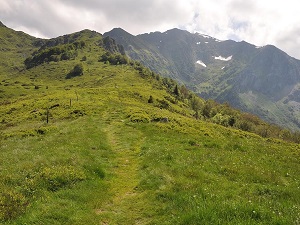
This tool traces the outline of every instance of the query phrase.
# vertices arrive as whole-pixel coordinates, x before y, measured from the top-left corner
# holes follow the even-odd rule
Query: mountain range
[[[196,33],[192,33],[178,29],[172,29],[162,33],[158,32],[148,33],[134,36],[120,28],[116,28],[104,34],[104,36],[108,36],[114,39],[124,47],[126,53],[130,58],[140,61],[145,65],[154,71],[164,76],[173,78],[206,99],[213,99],[222,103],[226,102],[235,107],[254,114],[271,123],[277,124],[283,127],[287,127],[293,130],[299,130],[300,124],[300,61],[294,58],[272,45],[260,46],[255,46],[244,41],[238,42],[231,40],[222,41],[207,35]]]

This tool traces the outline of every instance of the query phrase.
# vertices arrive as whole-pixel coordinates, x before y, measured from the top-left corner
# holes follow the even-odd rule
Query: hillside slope
[[[0,72],[1,81],[0,106],[0,223],[5,224],[295,224],[299,223],[300,192],[299,188],[300,158],[299,145],[272,138],[263,138],[255,134],[242,131],[231,125],[226,127],[195,118],[196,104],[207,104],[190,93],[185,97],[178,97],[176,89],[177,85],[170,80],[161,78],[138,63],[128,60],[122,53],[122,48],[112,43],[111,48],[105,49],[102,35],[89,31],[82,31],[63,38],[71,41],[44,40],[40,48],[32,47],[32,56],[18,60],[35,63],[32,67],[13,73]],[[80,65],[80,73],[75,73],[74,69],[76,65]],[[220,106],[223,111],[229,109]],[[64,54],[71,57],[66,59]]]
[[[11,29],[6,26],[0,22],[0,52],[1,50],[0,59],[0,73],[4,74],[8,74],[17,73],[23,69],[24,69],[24,61],[33,51],[33,50],[41,45],[41,39],[38,39],[31,36],[22,32],[18,32]]]
[[[209,36],[196,33],[196,35],[183,30],[175,29],[169,30],[163,33],[157,32],[134,36],[121,29],[114,29],[103,36],[109,36],[117,40],[117,42],[123,45],[127,54],[132,58],[140,61],[145,65],[164,76],[174,78],[178,81],[183,83],[203,97],[217,100],[219,102],[228,102],[233,106],[248,112],[256,114],[265,120],[294,130],[299,130],[300,124],[299,110],[300,104],[299,93],[300,73],[300,61],[289,56],[285,53],[273,46],[266,46],[258,47],[243,41],[237,42],[229,40],[221,41]],[[140,43],[137,47],[134,43]]]

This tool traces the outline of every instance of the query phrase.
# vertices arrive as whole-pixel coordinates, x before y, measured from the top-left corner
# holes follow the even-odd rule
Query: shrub
[[[170,105],[168,101],[164,100],[157,100],[158,104],[158,107],[162,109],[169,109],[170,107]]]
[[[133,110],[128,113],[128,116],[131,122],[141,122],[146,123],[150,122],[150,118],[148,114],[146,112],[138,110]]]
[[[76,64],[72,70],[67,74],[66,79],[69,79],[74,77],[83,75],[83,69],[84,71],[83,66],[82,64]]]
[[[252,129],[252,127],[250,123],[246,121],[242,121],[238,124],[238,128],[244,131],[251,131]]]
[[[225,127],[229,126],[229,124],[230,116],[226,115],[222,115],[221,113],[218,113],[211,119],[213,123],[219,124],[225,126]]]
[[[101,56],[100,57],[98,61],[101,62],[105,62],[105,63],[109,62],[109,64],[114,65],[118,65],[127,64],[129,63],[129,59],[124,55],[118,54],[112,54],[108,52],[105,53]]]
[[[204,104],[202,110],[202,115],[206,118],[210,118],[214,116],[215,115],[217,114],[213,111],[217,110],[215,109],[217,105],[216,104],[213,100],[207,100]]]
[[[192,109],[196,112],[198,112],[200,110],[202,106],[202,102],[201,102],[199,97],[193,96],[192,97],[190,100],[190,104]]]
[[[2,193],[0,196],[0,219],[4,220],[10,220],[16,218],[16,217],[24,212],[28,204],[28,202],[24,195],[23,195],[20,193],[13,191],[8,191],[10,192]]]
[[[40,174],[41,179],[44,184],[48,190],[53,191],[55,191],[61,188],[72,185],[76,183],[85,179],[86,179],[84,172],[73,166],[54,166],[50,167],[47,167],[42,170]]]
[[[151,94],[148,100],[148,103],[153,103],[154,101],[153,97],[152,96]]]
[[[74,57],[72,53],[73,52],[68,51],[66,52],[65,52],[62,54],[60,59],[63,60],[68,60],[73,58]]]
[[[131,122],[141,122],[146,123],[150,122],[150,118],[147,114],[143,113],[135,113],[131,115],[130,118]]]

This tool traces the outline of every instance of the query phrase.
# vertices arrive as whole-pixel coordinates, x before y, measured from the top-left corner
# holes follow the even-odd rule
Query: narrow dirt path
[[[113,174],[113,176],[110,181],[111,192],[113,196],[111,201],[101,209],[96,209],[96,214],[101,215],[101,220],[100,224],[144,224],[143,220],[143,216],[141,211],[143,207],[143,202],[141,194],[136,191],[136,188],[139,182],[138,172],[139,168],[139,159],[140,147],[144,139],[141,132],[132,127],[125,125],[123,121],[119,119],[117,114],[108,116],[110,121],[105,130],[108,140],[115,155]]]

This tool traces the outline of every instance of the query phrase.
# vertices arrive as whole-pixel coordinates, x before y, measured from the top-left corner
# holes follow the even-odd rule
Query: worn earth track
[[[107,127],[105,127],[105,131],[112,150],[115,154],[115,158],[113,164],[113,173],[109,183],[111,189],[112,199],[100,209],[96,209],[96,213],[102,218],[100,224],[145,224],[146,222],[145,216],[143,212],[143,193],[136,190],[139,183],[139,164],[140,166],[139,158],[140,148],[144,140],[142,133],[133,127],[126,125],[123,120],[121,120],[118,111],[112,114],[108,114],[104,116],[107,122]]]

